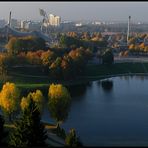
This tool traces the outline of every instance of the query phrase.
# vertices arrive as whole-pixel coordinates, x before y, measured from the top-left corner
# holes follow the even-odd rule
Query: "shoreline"
[[[126,73],[122,74],[109,75],[101,76],[87,76],[83,77],[83,81],[81,78],[80,80],[67,82],[68,81],[64,82],[54,82],[42,84],[36,83],[37,84],[33,83],[23,84],[16,83],[17,86],[22,89],[31,89],[44,88],[48,88],[50,84],[54,83],[55,84],[59,84],[59,83],[64,85],[65,86],[69,87],[72,86],[82,85],[95,81],[99,81],[104,80],[110,78],[124,76],[148,76],[148,73]],[[87,78],[87,79],[84,78],[88,77]]]
[[[148,63],[143,63],[139,62],[133,63],[129,62],[131,63],[117,63],[110,65],[89,65],[87,66],[83,76],[78,76],[77,79],[71,80],[66,80],[68,81],[62,80],[51,80],[47,79],[46,81],[43,81],[42,77],[37,77],[37,78],[32,75],[30,79],[29,75],[22,75],[18,73],[19,76],[18,77],[15,75],[11,75],[12,78],[7,80],[10,82],[16,83],[17,86],[22,89],[32,89],[41,88],[41,89],[49,87],[50,84],[55,83],[60,83],[66,86],[71,86],[82,85],[91,82],[99,80],[101,80],[113,77],[124,76],[148,76]],[[1,86],[3,83],[4,82],[1,82]]]

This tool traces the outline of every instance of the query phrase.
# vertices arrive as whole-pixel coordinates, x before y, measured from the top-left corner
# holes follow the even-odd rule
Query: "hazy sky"
[[[41,20],[42,18],[39,13],[39,8],[43,8],[48,14],[51,13],[61,16],[62,20],[101,20],[126,21],[129,15],[131,15],[133,20],[138,21],[148,21],[148,2],[93,2],[89,1],[91,2],[0,2],[0,19],[3,18],[5,19],[8,18],[9,12],[11,9],[12,13],[12,18],[23,19]]]

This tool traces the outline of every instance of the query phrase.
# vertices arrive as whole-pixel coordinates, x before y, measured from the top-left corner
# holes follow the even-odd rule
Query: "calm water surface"
[[[86,145],[96,146],[109,145],[148,145],[148,77],[138,76],[131,77],[127,76],[118,77],[110,78],[113,84],[112,88],[109,91],[102,87],[101,81],[95,81],[89,84],[84,85],[80,86],[74,86],[73,88],[69,88],[72,96],[72,103],[68,118],[62,126],[67,132],[71,128],[75,128],[77,133],[80,137],[81,141]],[[50,117],[49,113],[46,108],[42,117],[44,121],[54,122]]]

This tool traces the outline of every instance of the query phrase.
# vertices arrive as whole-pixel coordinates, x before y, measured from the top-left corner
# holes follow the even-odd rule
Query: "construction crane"
[[[46,11],[42,10],[44,9],[39,9],[40,14],[43,18],[41,28],[42,33],[43,31],[43,24],[46,23],[46,32],[48,35],[48,31],[49,21]]]

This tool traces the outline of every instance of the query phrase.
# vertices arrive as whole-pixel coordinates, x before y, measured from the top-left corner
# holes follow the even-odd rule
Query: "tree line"
[[[0,58],[0,60],[1,74],[5,72],[10,68],[17,65],[17,66],[34,65],[40,65],[42,68],[44,73],[53,79],[64,79],[64,80],[68,79],[72,79],[76,77],[77,77],[77,75],[81,74],[87,63],[92,57],[92,51],[88,48],[81,47],[71,48],[70,49],[59,47],[61,48],[53,48],[46,50],[45,51],[45,47],[40,48],[42,47],[38,46],[38,44],[42,44],[39,41],[36,45],[36,42],[34,47],[33,44],[29,44],[33,39],[33,41],[36,39],[29,37],[27,39],[25,38],[11,38],[6,46],[7,48],[7,52],[5,53],[1,53]],[[22,45],[17,43],[21,41],[22,42],[23,41],[28,43],[26,44],[22,44],[30,47],[26,47],[27,50],[22,50]],[[33,50],[31,49],[34,48]]]
[[[8,83],[4,84],[0,93],[0,107],[4,116],[0,115],[0,127],[1,131],[0,136],[0,145],[2,146],[21,147],[43,146],[47,146],[48,134],[45,128],[45,126],[41,121],[41,112],[43,108],[43,100],[44,96],[40,90],[36,90],[35,92],[31,92],[26,96],[22,97],[21,101],[20,98],[20,90],[16,87],[17,86],[13,83],[6,82]],[[68,114],[70,107],[71,97],[69,92],[66,87],[60,84],[52,84],[49,86],[48,99],[48,105],[51,116],[57,123],[57,127],[58,135],[61,131],[60,124],[64,121],[65,121],[68,116]],[[65,145],[68,146],[78,146],[82,145],[79,138],[76,135],[75,129],[71,129],[69,133],[66,135],[64,130],[64,136],[62,135],[65,141]],[[13,129],[7,131],[4,125],[6,118],[8,123],[13,125]],[[5,121],[4,119],[5,116]]]

